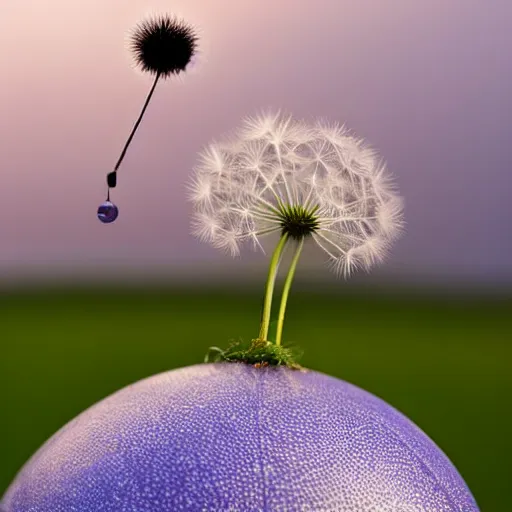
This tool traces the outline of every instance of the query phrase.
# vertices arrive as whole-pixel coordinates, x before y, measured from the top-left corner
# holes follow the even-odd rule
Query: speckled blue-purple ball
[[[226,511],[450,512],[477,512],[478,508],[470,492],[452,463],[428,437],[403,415],[376,397],[346,382],[312,371],[301,372],[282,368],[257,368],[239,363],[218,363],[188,367],[157,375],[123,389],[87,410],[54,435],[22,469],[0,503],[9,512],[129,512]]]
[[[110,223],[114,222],[117,218],[119,213],[118,207],[110,201],[106,201],[98,207],[97,216],[100,221],[104,223]]]

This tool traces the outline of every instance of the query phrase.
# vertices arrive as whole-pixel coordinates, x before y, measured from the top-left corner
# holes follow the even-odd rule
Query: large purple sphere
[[[257,368],[239,363],[215,363],[184,368],[157,375],[123,389],[87,410],[54,435],[23,468],[4,496],[1,506],[8,512],[111,512],[244,511],[433,512],[475,512],[478,508],[469,490],[451,462],[429,438],[403,415],[376,397],[346,382],[312,371],[296,371],[283,368]]]

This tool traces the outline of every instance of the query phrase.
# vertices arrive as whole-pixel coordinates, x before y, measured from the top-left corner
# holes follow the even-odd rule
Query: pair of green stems
[[[289,239],[289,234],[285,232],[281,237],[272,256],[269,268],[268,276],[266,284],[262,316],[259,339],[267,341],[270,322],[273,293],[277,276],[278,269],[286,244]],[[283,289],[278,317],[275,343],[277,346],[281,345],[284,320],[286,310],[287,300],[297,265],[304,243],[304,237],[300,238],[287,275],[285,281]]]

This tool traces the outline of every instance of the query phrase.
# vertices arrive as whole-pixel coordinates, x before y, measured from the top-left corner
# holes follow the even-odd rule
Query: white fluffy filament
[[[278,112],[247,118],[237,136],[221,143],[211,143],[200,155],[200,161],[189,184],[189,199],[193,202],[194,210],[192,225],[193,234],[217,247],[237,256],[241,244],[250,240],[262,250],[259,238],[281,230],[280,205],[301,205],[308,210],[315,207],[319,227],[309,236],[328,258],[331,268],[346,277],[359,268],[368,270],[371,266],[383,260],[391,243],[403,230],[403,204],[382,161],[378,160],[375,151],[365,145],[363,140],[354,137],[342,126],[319,122],[309,125]]]

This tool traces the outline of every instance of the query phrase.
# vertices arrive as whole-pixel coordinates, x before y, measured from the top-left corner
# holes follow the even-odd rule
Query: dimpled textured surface
[[[348,383],[314,371],[301,372],[282,368],[257,368],[239,363],[216,363],[188,367],[157,375],[122,389],[84,412],[54,435],[26,464],[5,494],[1,506],[8,512],[140,512],[219,511],[462,512],[479,511],[475,501],[456,469],[435,444],[407,418],[378,398]]]

